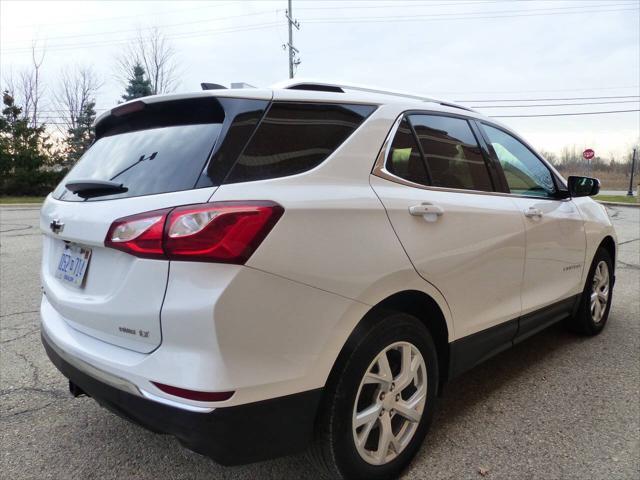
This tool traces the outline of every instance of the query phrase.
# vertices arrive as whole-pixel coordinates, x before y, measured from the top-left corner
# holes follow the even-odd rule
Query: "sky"
[[[372,85],[384,88],[409,91],[464,103],[511,126],[538,149],[559,153],[563,147],[593,148],[598,156],[622,158],[640,141],[640,4],[640,0],[475,0],[405,0],[333,1],[293,0],[293,15],[300,23],[300,30],[294,30],[294,43],[302,59],[295,77]],[[221,83],[244,82],[264,88],[288,77],[288,57],[282,46],[287,40],[286,0],[268,1],[28,1],[0,0],[0,79],[29,66],[32,43],[45,50],[42,75],[50,98],[65,67],[92,65],[103,83],[97,97],[97,109],[107,109],[118,103],[124,89],[115,77],[117,57],[136,33],[158,26],[176,50],[181,75],[177,92],[198,90],[201,82]],[[636,111],[598,115],[523,117],[519,116],[623,110]],[[49,101],[48,110],[57,108]]]

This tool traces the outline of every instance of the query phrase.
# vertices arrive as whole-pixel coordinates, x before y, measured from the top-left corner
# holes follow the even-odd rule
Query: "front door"
[[[583,268],[589,268],[585,263],[586,240],[584,223],[576,207],[570,198],[559,198],[556,183],[550,170],[527,146],[503,130],[485,123],[482,127],[501,165],[514,202],[523,218],[526,230],[526,258],[522,292],[523,315],[557,303],[582,291],[581,281]]]

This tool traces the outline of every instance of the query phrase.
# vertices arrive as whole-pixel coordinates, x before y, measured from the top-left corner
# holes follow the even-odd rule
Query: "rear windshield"
[[[67,190],[63,186],[70,181],[87,180],[105,180],[121,183],[128,191],[86,199],[89,201],[131,197],[185,190],[194,188],[203,169],[206,164],[221,129],[221,123],[207,124],[182,125],[136,131],[103,137],[96,141],[82,157],[54,192],[54,197],[63,200],[85,201],[85,199]]]

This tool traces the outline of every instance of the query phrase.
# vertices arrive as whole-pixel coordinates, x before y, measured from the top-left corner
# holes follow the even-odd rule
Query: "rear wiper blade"
[[[86,179],[88,180],[76,180],[68,182],[65,186],[68,190],[81,197],[85,198],[112,194],[126,192],[128,189],[121,183],[111,181]]]

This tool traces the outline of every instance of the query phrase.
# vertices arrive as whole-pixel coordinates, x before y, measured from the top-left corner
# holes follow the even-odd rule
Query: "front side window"
[[[514,194],[550,198],[556,195],[556,187],[551,172],[541,160],[519,141],[502,130],[483,124],[484,129],[503,169],[510,192]]]
[[[360,125],[376,108],[368,105],[289,103],[273,103],[246,148],[233,167],[225,183],[234,183],[268,179],[292,175],[307,171],[318,165],[331,155]]]
[[[493,189],[489,172],[477,141],[467,121],[460,118],[436,115],[410,115],[410,121],[415,131],[422,149],[432,186],[460,189],[467,189],[481,191],[492,191]]]

